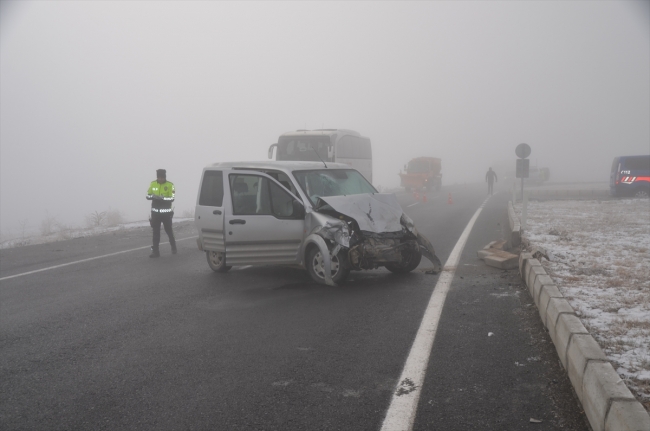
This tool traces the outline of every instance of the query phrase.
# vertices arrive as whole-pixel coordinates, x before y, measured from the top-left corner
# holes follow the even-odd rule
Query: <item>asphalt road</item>
[[[218,274],[211,271],[193,239],[179,240],[179,254],[171,256],[168,246],[161,246],[161,259],[148,259],[151,229],[145,228],[100,236],[0,251],[0,278],[121,251],[127,252],[0,281],[0,428],[7,430],[135,429],[180,430],[379,430],[438,276],[426,274],[427,260],[411,274],[395,275],[385,270],[353,272],[347,285],[334,287],[313,284],[304,270],[276,267],[249,267]],[[583,414],[536,308],[515,271],[503,271],[488,267],[476,258],[476,250],[503,236],[507,193],[492,196],[477,220],[464,249],[443,310],[415,417],[414,430],[588,430]],[[400,201],[421,232],[431,240],[443,264],[472,216],[485,199],[486,186],[454,186],[428,195],[428,203],[417,203],[411,194],[399,194]],[[175,227],[177,239],[195,236],[191,223]],[[446,203],[450,191],[454,204]]]

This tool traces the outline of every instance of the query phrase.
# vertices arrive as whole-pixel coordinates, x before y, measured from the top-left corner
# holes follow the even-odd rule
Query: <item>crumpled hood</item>
[[[403,226],[400,222],[403,212],[395,194],[380,194],[359,194],[344,196],[336,196],[320,197],[319,200],[330,206],[336,211],[352,218],[357,222],[361,230],[375,233],[396,232],[402,231]],[[320,201],[317,207],[321,206]]]

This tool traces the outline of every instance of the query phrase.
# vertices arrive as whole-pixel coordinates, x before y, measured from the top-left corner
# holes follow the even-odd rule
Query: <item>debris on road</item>
[[[483,260],[488,265],[497,268],[506,270],[518,268],[519,259],[518,254],[511,253],[505,250],[507,246],[507,242],[503,240],[501,241],[493,241],[477,252],[478,257]]]

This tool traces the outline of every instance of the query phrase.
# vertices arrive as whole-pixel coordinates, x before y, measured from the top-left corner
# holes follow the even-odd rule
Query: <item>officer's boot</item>
[[[177,248],[175,244],[174,244],[170,247],[172,247],[171,250],[172,250],[172,254],[177,254]]]
[[[160,254],[158,249],[154,249],[153,246],[151,249],[152,251],[149,257],[152,258],[156,258],[160,257]]]

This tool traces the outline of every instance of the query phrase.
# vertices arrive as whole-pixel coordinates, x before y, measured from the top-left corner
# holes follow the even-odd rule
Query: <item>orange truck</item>
[[[404,167],[404,172],[400,171],[399,175],[401,179],[401,185],[407,191],[423,189],[430,191],[434,189],[439,191],[441,187],[441,181],[442,177],[441,170],[441,159],[430,157],[419,157],[411,160]]]

